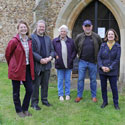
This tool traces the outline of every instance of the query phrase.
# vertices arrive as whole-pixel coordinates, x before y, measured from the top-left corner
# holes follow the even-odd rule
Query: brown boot
[[[93,98],[92,99],[93,102],[97,102],[97,98],[95,97]]]
[[[77,97],[75,100],[76,103],[80,102],[82,99],[83,98]]]

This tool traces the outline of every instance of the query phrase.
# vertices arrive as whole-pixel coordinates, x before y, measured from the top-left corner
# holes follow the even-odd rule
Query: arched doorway
[[[106,31],[110,28],[114,28],[117,32],[119,36],[120,39],[120,36],[120,32],[118,24],[115,18],[110,10],[103,4],[97,0],[95,0],[93,1],[86,6],[81,12],[76,20],[75,24],[74,25],[72,32],[72,38],[75,39],[75,38],[79,33],[83,32],[82,28],[82,24],[84,20],[89,19],[92,21],[93,27],[93,31],[97,33],[99,32],[99,29],[103,30],[104,32],[103,31],[104,35]],[[74,66],[73,73],[76,74],[77,74],[78,64],[78,59],[76,58],[74,62]],[[104,36],[102,33],[102,40]],[[120,42],[120,41],[119,39],[119,44]],[[78,76],[76,75],[75,75],[73,76]]]
[[[119,36],[120,39],[120,33],[117,21],[116,20],[111,11],[103,4],[97,0],[92,1],[87,7],[86,7],[82,10],[77,19],[74,25],[72,32],[72,37],[75,38],[77,34],[81,33],[83,31],[82,28],[82,24],[85,19],[89,19],[92,21],[94,28],[93,26],[93,31],[96,32],[98,32],[98,28],[100,27],[105,28],[105,31],[110,28],[114,28],[117,32]]]

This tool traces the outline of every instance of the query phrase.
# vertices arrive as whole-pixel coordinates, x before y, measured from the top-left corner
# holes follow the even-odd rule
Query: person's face
[[[87,26],[83,26],[83,29],[86,34],[87,34],[91,33],[93,26],[91,25],[85,25]]]
[[[22,35],[26,35],[26,34],[28,31],[27,26],[24,24],[20,24],[18,29],[18,33]]]
[[[108,41],[113,41],[115,39],[115,35],[113,31],[109,31],[107,37],[108,37]]]
[[[45,24],[43,23],[39,23],[37,26],[37,33],[41,35],[45,32]]]
[[[60,32],[60,36],[61,38],[65,38],[67,34],[66,30],[63,28],[62,28]]]

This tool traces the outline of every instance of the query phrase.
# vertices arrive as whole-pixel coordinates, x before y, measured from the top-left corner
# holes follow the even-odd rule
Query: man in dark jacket
[[[75,100],[75,102],[80,102],[80,101],[82,98],[82,96],[84,88],[84,81],[87,68],[88,69],[90,77],[90,82],[91,94],[92,100],[93,102],[97,102],[96,93],[97,84],[96,80],[97,68],[97,63],[96,65],[97,60],[97,56],[99,49],[100,46],[102,41],[98,34],[97,34],[93,32],[92,31],[93,26],[90,20],[85,20],[83,23],[83,27],[82,25],[84,32],[82,33],[77,35],[75,42],[76,49],[80,60],[78,66],[79,66],[78,71],[79,76],[78,79],[77,97]]]
[[[54,56],[54,51],[53,46],[51,40],[49,36],[45,35],[45,21],[41,20],[39,20],[36,26],[36,29],[34,33],[31,37],[32,37],[33,53],[34,58],[35,74],[35,80],[33,82],[33,91],[31,103],[31,107],[32,107],[36,110],[38,110],[42,109],[38,106],[39,98],[39,85],[41,85],[41,98],[42,104],[47,106],[51,106],[47,99],[48,95],[48,86],[50,74],[51,65],[51,61]]]

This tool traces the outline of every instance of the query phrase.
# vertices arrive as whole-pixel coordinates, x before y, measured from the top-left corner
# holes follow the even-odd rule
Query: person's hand
[[[59,59],[59,56],[56,56],[56,59]]]
[[[50,56],[46,58],[45,59],[47,63],[51,61],[52,59],[52,57]]]
[[[40,63],[43,64],[47,64],[47,62],[45,58],[44,58],[40,60]]]
[[[107,67],[103,66],[102,68],[103,72],[109,72],[111,70]]]
[[[106,67],[105,70],[105,72],[110,72],[110,68]]]
[[[103,72],[106,72],[106,67],[102,66],[101,69],[102,67]]]

